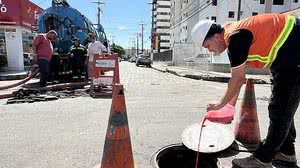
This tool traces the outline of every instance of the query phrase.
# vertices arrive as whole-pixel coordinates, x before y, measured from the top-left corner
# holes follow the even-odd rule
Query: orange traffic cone
[[[241,104],[240,115],[239,120],[235,128],[235,136],[236,140],[246,145],[256,145],[260,143],[261,142],[259,125],[257,113],[257,109],[255,95],[253,80],[249,78],[246,82],[246,86],[243,100]]]
[[[119,84],[115,84],[113,87],[113,93],[111,110],[109,118],[103,154],[101,165],[101,168],[134,168],[133,156],[130,137],[127,117],[123,85]]]

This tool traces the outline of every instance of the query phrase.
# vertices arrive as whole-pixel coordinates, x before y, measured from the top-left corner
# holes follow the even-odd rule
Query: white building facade
[[[151,45],[153,54],[154,53],[163,52],[169,50],[170,48],[170,6],[171,0],[153,0],[152,3],[152,37],[152,45]]]
[[[280,13],[288,11],[300,7],[300,2],[297,0],[272,0],[274,1],[266,0],[219,0],[171,0],[171,19],[170,35],[171,33],[170,44],[171,48],[169,48],[173,50],[173,61],[176,62],[188,61],[208,63],[222,63],[226,64],[229,63],[226,52],[225,52],[220,55],[209,54],[207,50],[198,46],[196,46],[192,43],[190,34],[193,27],[199,20],[208,19],[216,21],[217,24],[222,24],[233,21],[237,21],[238,17],[238,9],[240,4],[240,19],[247,18],[247,17],[263,13]],[[188,48],[189,52],[187,53],[182,51]]]

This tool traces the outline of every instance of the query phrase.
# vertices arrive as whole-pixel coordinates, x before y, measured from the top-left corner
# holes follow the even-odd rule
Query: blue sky
[[[136,33],[141,33],[141,27],[140,23],[143,22],[145,23],[144,28],[144,48],[150,48],[150,44],[151,20],[151,5],[147,4],[153,0],[102,0],[105,4],[101,5],[102,10],[101,17],[101,23],[103,26],[109,40],[113,40],[115,43],[120,45],[125,48],[132,47],[132,38],[136,38]],[[91,3],[99,0],[67,0],[68,3],[74,8],[78,10],[83,14],[89,18],[93,23],[97,23],[97,4]],[[30,0],[41,7],[45,9],[51,6],[52,0]],[[141,48],[141,39],[138,46]]]

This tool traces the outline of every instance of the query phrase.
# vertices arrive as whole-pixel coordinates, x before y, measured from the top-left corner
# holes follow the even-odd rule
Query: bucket
[[[210,111],[209,110],[206,114],[205,112],[205,118],[210,121],[220,123],[227,124],[231,123],[231,122],[234,118],[235,111],[235,107],[230,104],[227,104],[222,108],[218,110]]]
[[[185,147],[184,145],[180,144],[174,144],[165,147],[161,149],[155,154],[154,159],[155,168],[195,168],[197,152],[196,152]],[[199,154],[198,165],[199,168],[221,168],[220,163],[217,158],[212,157],[204,154]]]

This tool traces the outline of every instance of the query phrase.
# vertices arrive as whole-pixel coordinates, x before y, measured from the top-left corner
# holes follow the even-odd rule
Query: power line
[[[172,28],[165,31],[166,32],[172,30],[177,27],[182,23],[190,19],[195,16],[195,15],[199,13],[203,10],[207,8],[212,2],[209,3],[205,5],[207,6],[204,6],[204,5],[197,9],[199,9],[199,10],[193,13],[188,17],[178,23],[173,26],[172,27]]]
[[[193,0],[193,1],[182,9],[180,10],[183,11],[184,11],[198,0]]]
[[[198,5],[194,5],[192,9],[191,7],[191,9],[187,11],[187,15],[189,13],[193,13],[198,10],[199,10],[199,9]],[[174,21],[175,19],[174,23],[182,22],[181,21],[181,9],[180,11],[179,14],[180,12],[179,17],[176,18],[175,16]],[[206,4],[208,3],[206,1],[202,1],[203,5]],[[193,3],[190,3],[192,4],[197,1],[193,1]],[[188,5],[189,7],[190,5],[190,4]],[[174,14],[176,15],[175,12]]]
[[[245,0],[244,1],[243,5],[244,3],[246,6],[250,11],[251,13],[253,11],[249,6]]]
[[[172,27],[172,28],[165,31],[163,32],[167,32],[170,31],[179,26],[184,22],[190,19],[195,16],[195,15],[199,13],[205,9],[213,3],[211,2],[204,4],[198,8],[198,10],[193,13],[186,18],[181,21],[173,26]],[[219,3],[223,3],[225,1],[223,0]]]
[[[107,28],[106,26],[105,30],[118,30],[122,31],[133,30],[141,30],[137,28],[126,28],[122,29],[118,28]]]
[[[174,27],[175,27],[179,26],[177,25],[180,24],[191,18],[203,10],[211,4],[213,2],[207,3],[206,1],[202,1],[204,2],[203,4],[199,4],[200,6],[201,7],[197,7],[197,6],[193,8],[189,11],[187,12],[192,14],[188,16],[190,17],[186,17],[185,19],[181,20],[181,15],[176,19],[175,17]],[[171,28],[170,30],[172,30]],[[205,5],[207,6],[204,6]]]
[[[41,2],[37,3],[37,7],[38,6],[42,4],[47,1],[49,0],[42,0]]]

